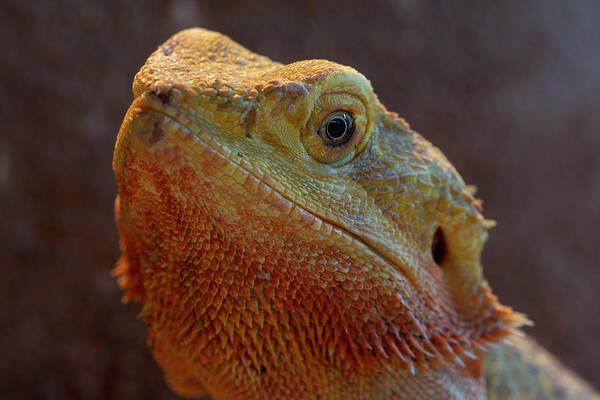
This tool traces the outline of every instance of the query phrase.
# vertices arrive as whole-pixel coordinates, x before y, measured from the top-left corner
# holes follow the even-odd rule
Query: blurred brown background
[[[598,264],[600,208],[600,3],[591,1],[464,2],[460,1],[363,1],[228,2],[158,1],[144,2],[4,1],[0,7],[0,36],[3,42],[0,66],[0,193],[0,397],[4,399],[174,399],[145,346],[145,327],[136,317],[139,305],[121,305],[120,292],[109,273],[119,254],[112,209],[115,192],[111,164],[114,139],[131,98],[131,79],[146,57],[175,31],[195,25],[221,31],[255,51],[285,63],[304,58],[326,58],[353,66],[370,78],[381,100],[444,151],[467,181],[478,185],[488,217],[499,221],[484,252],[485,273],[502,301],[529,315],[537,325],[528,331],[595,386],[600,388],[600,271]]]

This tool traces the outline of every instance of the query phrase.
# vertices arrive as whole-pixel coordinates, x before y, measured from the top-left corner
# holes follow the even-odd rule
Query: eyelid
[[[350,93],[329,92],[322,95],[315,103],[306,125],[301,134],[301,140],[308,155],[317,162],[334,167],[338,167],[345,164],[355,158],[365,147],[369,135],[368,128],[369,118],[367,114],[367,109],[361,98]],[[337,146],[329,146],[322,140],[319,130],[327,117],[337,111],[345,111],[352,115],[354,123],[354,132],[348,141]]]

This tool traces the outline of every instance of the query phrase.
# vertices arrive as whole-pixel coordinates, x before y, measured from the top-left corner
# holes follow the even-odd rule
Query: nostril
[[[447,250],[446,241],[442,230],[439,226],[433,235],[431,249],[433,259],[439,266],[443,262],[446,256]]]

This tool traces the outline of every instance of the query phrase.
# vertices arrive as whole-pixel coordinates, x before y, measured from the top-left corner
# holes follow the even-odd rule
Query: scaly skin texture
[[[562,364],[530,338],[519,336],[510,336],[507,343],[494,348],[487,354],[485,362],[485,371],[488,399],[493,400],[510,400],[514,399],[525,400],[596,399],[600,399],[599,395],[585,382],[566,369]]]
[[[216,399],[415,399],[486,398],[483,360],[491,344],[498,342],[526,320],[498,302],[481,273],[480,254],[492,223],[482,218],[480,203],[441,152],[380,104],[368,81],[354,69],[324,60],[312,60],[283,65],[251,52],[219,33],[194,28],[175,35],[153,53],[136,76],[133,86],[134,100],[119,132],[113,165],[118,185],[116,212],[123,254],[116,269],[126,298],[143,302],[142,316],[149,325],[148,344],[174,390],[185,397],[209,394]],[[356,127],[349,142],[330,148],[317,133],[325,117],[341,109],[353,116]]]

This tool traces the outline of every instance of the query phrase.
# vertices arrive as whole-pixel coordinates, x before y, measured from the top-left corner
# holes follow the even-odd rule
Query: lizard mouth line
[[[346,227],[328,218],[317,210],[313,210],[294,201],[291,196],[268,181],[268,174],[261,174],[252,162],[246,158],[240,159],[247,163],[237,162],[227,154],[236,154],[235,150],[229,151],[203,131],[211,129],[210,123],[193,124],[197,126],[190,126],[175,115],[169,115],[168,110],[164,110],[144,104],[138,105],[140,109],[157,112],[176,125],[176,129],[180,129],[183,133],[178,135],[170,129],[165,129],[165,134],[168,140],[172,140],[183,149],[194,154],[199,154],[198,149],[182,140],[186,137],[191,138],[205,148],[237,167],[246,174],[260,182],[284,200],[293,204],[300,211],[329,225],[351,241],[347,246],[354,246],[354,250],[358,250],[362,256],[365,265],[375,268],[385,268],[399,283],[404,282],[408,285],[405,289],[395,286],[396,297],[408,294],[414,304],[418,304],[417,309],[425,313],[430,312],[437,314],[440,307],[453,314],[453,321],[445,320],[447,324],[462,326],[461,335],[464,340],[460,342],[462,348],[467,349],[473,348],[477,343],[467,340],[473,333],[473,327],[469,327],[469,322],[463,320],[461,314],[450,310],[444,304],[450,305],[451,300],[445,292],[439,292],[435,298],[427,297],[427,285],[431,285],[435,277],[428,275],[426,271],[420,271],[420,275],[404,272],[410,265],[405,266],[401,259],[397,261],[386,253],[386,248],[381,249],[376,247],[360,235],[352,232]],[[480,327],[485,326],[484,330],[490,332],[487,336],[496,337],[504,335],[502,329],[510,329],[522,325],[520,316],[509,313],[502,308],[492,307],[495,311],[478,322]],[[410,312],[413,331],[416,339],[425,343],[429,341],[429,336],[435,334],[425,322],[424,316],[420,313],[416,315]],[[445,328],[438,330],[439,334],[446,335],[450,326],[444,324]],[[399,297],[397,307],[406,308],[406,303]],[[506,324],[506,328],[499,327]],[[493,330],[498,327],[497,332]]]
[[[405,282],[415,291],[411,294],[416,297],[414,301],[423,305],[428,309],[432,310],[431,305],[426,305],[427,301],[422,298],[423,292],[423,286],[418,284],[419,277],[405,272],[401,262],[397,262],[391,257],[385,254],[385,249],[378,249],[367,240],[358,234],[352,232],[346,227],[327,217],[317,210],[313,210],[294,201],[289,194],[262,178],[269,175],[259,173],[253,163],[244,158],[249,166],[245,166],[229,157],[218,142],[216,146],[209,143],[215,141],[205,137],[203,130],[211,126],[198,126],[196,130],[190,127],[178,118],[154,107],[143,106],[139,108],[159,113],[177,125],[183,132],[199,142],[203,146],[239,168],[245,173],[263,184],[283,199],[291,203],[300,210],[313,217],[318,219],[336,229],[351,240],[356,249],[375,261],[374,266],[387,268],[396,278]],[[426,343],[430,334],[434,333],[426,326],[418,315],[413,315],[413,322]],[[522,323],[522,317],[513,314],[502,317],[504,323],[510,327],[519,327]],[[175,142],[180,146],[198,154],[197,149],[184,143]],[[494,317],[488,317],[490,324],[489,330],[498,325]],[[472,348],[473,344],[463,344],[465,349]],[[498,317],[503,314],[502,310],[497,310],[499,314],[494,314]],[[170,136],[169,140],[178,140]],[[420,278],[425,278],[422,274]]]
[[[350,237],[352,241],[359,245],[367,252],[396,273],[400,274],[402,278],[410,282],[416,290],[417,286],[414,278],[402,272],[402,267],[389,256],[372,245],[360,235],[353,232],[333,219],[326,216],[325,213],[317,209],[315,210],[295,202],[285,191],[276,187],[263,178],[267,174],[256,172],[242,165],[231,158],[222,149],[210,144],[208,139],[204,138],[203,129],[200,127],[194,129],[190,127],[174,115],[170,115],[169,110],[163,110],[147,105],[137,105],[140,109],[147,110],[159,113],[179,125],[186,133],[217,154],[244,171],[248,175],[252,176],[284,199],[290,202],[304,212],[330,225],[344,234]],[[246,158],[249,165],[254,169],[254,165]],[[213,126],[208,128],[216,128]]]

